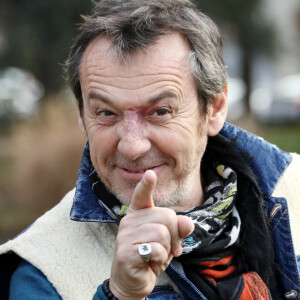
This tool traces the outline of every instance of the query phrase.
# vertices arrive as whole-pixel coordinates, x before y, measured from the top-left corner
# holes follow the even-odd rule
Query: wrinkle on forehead
[[[145,89],[150,88],[154,86],[158,89],[168,85],[170,87],[174,87],[174,94],[180,94],[182,82],[182,76],[178,75],[174,75],[170,76],[168,73],[168,79],[166,74],[152,74],[154,75],[142,76],[138,76],[130,78],[126,77],[115,76],[107,77],[97,76],[97,79],[94,75],[90,75],[86,77],[87,86],[88,94],[92,94],[93,90],[101,89],[104,92],[108,93],[114,89],[114,91],[130,92],[141,93],[145,95]]]
[[[185,67],[186,71],[190,71],[188,67],[190,48],[189,44],[183,36],[178,33],[172,32],[158,37],[155,43],[150,45],[145,48],[129,53],[124,61],[119,58],[118,52],[107,36],[100,36],[90,43],[84,52],[81,65],[86,64],[85,68],[89,69],[94,67],[102,70],[109,66],[112,67],[116,66],[126,72],[126,69],[135,69],[142,74],[143,72],[143,66],[149,62],[150,63],[157,64],[158,67],[162,68],[167,65],[170,69],[170,63],[173,64],[174,69]],[[102,61],[104,65],[95,64],[95,61]],[[178,51],[179,48],[185,51]]]
[[[125,65],[121,65],[115,51],[111,51],[112,47],[111,43],[108,37],[104,36],[95,39],[87,48],[84,54],[82,62],[80,76],[83,98],[87,99],[90,94],[101,92],[105,94],[111,99],[126,100],[129,105],[137,99],[141,99],[145,100],[155,98],[159,92],[168,90],[173,92],[178,95],[179,100],[184,98],[194,89],[191,85],[194,81],[191,71],[188,67],[187,59],[189,55],[190,47],[188,43],[184,37],[177,33],[171,33],[162,36],[152,45],[135,53],[133,59]]]

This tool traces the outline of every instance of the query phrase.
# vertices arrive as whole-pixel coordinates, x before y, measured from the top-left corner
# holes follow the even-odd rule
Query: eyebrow
[[[152,98],[147,101],[150,104],[154,104],[158,102],[163,99],[169,98],[175,101],[176,100],[178,100],[178,95],[174,92],[169,90],[161,92],[159,95],[155,96],[157,97]]]
[[[111,100],[110,102],[109,98],[106,97],[97,93],[91,92],[90,94],[89,92],[87,99],[88,97],[88,101],[94,100],[98,100],[108,104],[111,104]]]
[[[164,99],[169,98],[174,101],[178,100],[178,96],[175,92],[169,90],[163,91],[155,97],[148,99],[144,105],[152,105]],[[103,102],[107,104],[113,105],[114,103],[108,98],[103,95],[102,95],[98,93],[92,92],[88,94],[88,100],[98,100]]]

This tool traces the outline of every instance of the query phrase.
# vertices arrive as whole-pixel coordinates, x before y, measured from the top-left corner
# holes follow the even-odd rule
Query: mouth
[[[149,168],[136,170],[132,170],[124,168],[121,168],[127,172],[132,173],[144,173],[148,170],[152,170],[156,167],[153,167]]]
[[[118,166],[118,169],[122,177],[127,180],[141,180],[141,179],[146,171],[148,170],[152,170],[157,174],[159,173],[164,165],[165,164],[159,164],[161,165],[156,165],[151,167],[143,168],[126,168],[122,166]]]

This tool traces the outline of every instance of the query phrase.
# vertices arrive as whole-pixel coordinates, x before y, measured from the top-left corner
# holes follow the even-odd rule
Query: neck
[[[177,212],[181,212],[186,211],[194,207],[196,207],[202,205],[204,201],[204,193],[203,189],[201,172],[200,171],[196,171],[195,174],[193,183],[190,194],[189,195],[183,202],[173,206],[172,209]],[[198,168],[194,169],[198,170]]]

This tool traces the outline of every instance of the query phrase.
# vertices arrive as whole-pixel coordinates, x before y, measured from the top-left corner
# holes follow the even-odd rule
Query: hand
[[[127,300],[127,299],[136,300],[144,299],[154,288],[157,276],[166,269],[173,257],[180,256],[182,252],[181,241],[193,231],[194,226],[191,220],[187,217],[181,216],[177,216],[174,211],[168,208],[163,208],[155,207],[153,203],[152,197],[156,184],[157,177],[154,171],[148,169],[136,187],[133,194],[131,203],[125,216],[120,223],[119,230],[116,241],[114,258],[111,271],[110,288],[114,295],[120,299]],[[138,245],[143,243],[150,243],[152,250],[151,258],[149,262],[145,262],[138,253]]]

